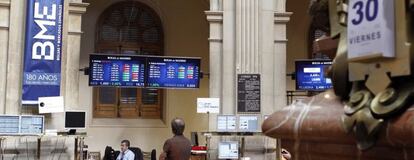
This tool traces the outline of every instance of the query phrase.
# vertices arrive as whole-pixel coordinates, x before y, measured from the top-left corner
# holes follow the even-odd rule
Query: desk
[[[84,138],[86,137],[86,133],[80,133],[73,135],[69,135],[65,133],[58,133],[58,135],[57,136],[55,135],[1,135],[0,138],[0,156],[1,160],[4,160],[4,147],[3,147],[5,140],[9,137],[32,137],[37,138],[36,157],[39,160],[40,160],[41,156],[41,152],[42,148],[41,149],[42,138],[46,137],[63,137],[68,138],[73,137],[75,138],[74,151],[74,160],[79,160],[77,159],[84,160],[83,156],[84,144]]]
[[[66,132],[58,132],[58,135],[62,136],[75,137],[74,155],[75,160],[81,159],[79,160],[84,160],[84,139],[87,135],[86,132],[76,132],[76,134],[71,135]],[[78,149],[79,147],[79,151],[78,153]]]
[[[206,151],[191,150],[191,158],[189,159],[194,160],[206,160],[207,158],[207,151],[205,150]]]
[[[0,137],[0,156],[1,160],[5,159],[4,158],[3,153],[4,155],[3,142],[5,139],[4,137]]]
[[[210,158],[210,156],[209,151],[211,147],[210,146],[210,140],[212,136],[237,136],[241,137],[240,141],[239,139],[240,147],[239,151],[240,157],[244,157],[245,149],[245,136],[261,136],[263,135],[262,132],[200,132],[206,137],[207,149],[207,159],[209,160]]]

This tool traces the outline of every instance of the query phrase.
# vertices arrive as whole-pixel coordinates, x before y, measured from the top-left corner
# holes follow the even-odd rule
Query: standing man
[[[121,151],[116,160],[134,160],[135,156],[135,155],[130,149],[129,151],[130,144],[129,140],[123,140],[121,143]]]
[[[180,118],[176,118],[171,121],[171,123],[172,131],[174,135],[173,137],[167,140],[164,144],[163,151],[161,155],[160,156],[160,160],[188,160],[190,159],[191,151],[191,142],[187,138],[183,136],[185,125],[184,121]]]

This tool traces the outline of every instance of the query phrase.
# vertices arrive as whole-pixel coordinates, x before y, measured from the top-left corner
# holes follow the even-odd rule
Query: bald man
[[[185,125],[184,121],[180,118],[176,118],[171,121],[171,123],[172,131],[174,135],[173,137],[167,140],[164,144],[163,151],[159,159],[162,160],[187,160],[190,158],[191,152],[191,144],[190,140],[183,136]]]

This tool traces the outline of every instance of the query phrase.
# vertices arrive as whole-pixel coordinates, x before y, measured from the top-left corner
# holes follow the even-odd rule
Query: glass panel
[[[158,103],[158,89],[142,89],[142,103],[146,105],[157,105]]]
[[[121,93],[120,102],[123,104],[136,104],[137,102],[137,89],[133,88],[123,88],[121,89]]]
[[[127,26],[123,26],[121,29],[121,31],[122,41],[131,42],[138,42],[138,40],[139,30],[137,26],[129,25]]]
[[[108,25],[103,25],[101,29],[100,37],[101,35],[101,40],[106,41],[118,41],[119,39],[119,35],[118,31],[115,27]]]
[[[137,50],[124,50],[123,49],[122,54],[133,55],[138,55],[139,54]]]
[[[155,19],[151,16],[152,15],[146,12],[142,12],[140,17],[139,22],[141,27],[149,27],[154,25],[154,20],[152,19]]]
[[[99,88],[99,103],[102,104],[115,104],[116,102],[116,88],[112,87],[103,87]]]
[[[159,51],[150,49],[142,49],[142,50],[141,54],[144,55],[161,55]]]
[[[155,43],[158,42],[160,37],[159,38],[159,34],[158,30],[154,27],[155,28],[151,28],[144,31],[143,36],[143,42],[151,43]]]
[[[118,53],[114,50],[101,50],[98,52],[105,54],[115,54]]]
[[[137,20],[137,16],[139,12],[139,9],[135,6],[128,4],[126,4],[123,8],[123,15],[128,25],[129,24],[136,24]]]
[[[327,33],[321,30],[317,29],[314,33],[315,40],[322,37],[322,36],[326,36],[327,34]]]
[[[107,24],[115,27],[120,26],[124,23],[124,17],[122,15],[122,10],[121,12],[118,8],[118,10],[113,10],[107,18],[105,19],[104,24]]]

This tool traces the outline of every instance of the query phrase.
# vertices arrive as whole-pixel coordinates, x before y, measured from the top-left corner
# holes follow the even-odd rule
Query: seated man
[[[183,132],[185,127],[184,121],[180,118],[176,118],[172,120],[171,125],[174,136],[166,141],[164,144],[163,151],[161,155],[160,156],[160,160],[187,160],[190,158],[191,152],[191,142],[187,138],[183,136]]]
[[[130,149],[129,151],[130,143],[128,140],[123,140],[121,143],[121,151],[116,160],[133,160],[135,159],[135,155]]]

